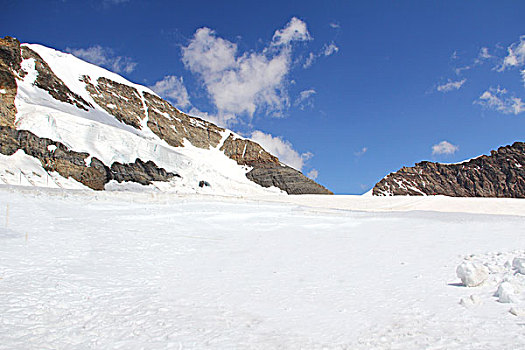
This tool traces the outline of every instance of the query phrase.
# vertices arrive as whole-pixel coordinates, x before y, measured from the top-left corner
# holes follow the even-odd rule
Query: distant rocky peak
[[[443,164],[425,161],[416,164],[412,167],[403,167],[398,171],[390,174],[376,184],[372,191],[375,196],[406,195],[439,195],[467,197],[504,197],[525,198],[525,142],[516,142],[511,145],[502,147],[491,151],[490,156],[484,155],[465,162],[454,164]]]

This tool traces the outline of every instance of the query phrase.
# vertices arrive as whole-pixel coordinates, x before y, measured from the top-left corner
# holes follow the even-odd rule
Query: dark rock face
[[[17,110],[14,102],[17,91],[17,84],[15,76],[15,72],[20,72],[21,59],[20,44],[18,40],[10,37],[5,37],[4,39],[0,38],[0,125],[5,126],[14,126],[14,123]]]
[[[158,167],[152,161],[144,162],[138,159],[133,163],[123,164],[116,162],[109,167],[104,164],[98,159],[94,157],[90,159],[88,153],[71,151],[61,143],[45,138],[41,138],[28,131],[0,126],[0,153],[7,155],[13,155],[18,149],[22,150],[27,154],[38,159],[47,172],[57,172],[64,177],[70,177],[94,190],[103,190],[106,183],[112,180],[120,182],[126,181],[135,182],[145,185],[151,184],[152,181],[168,181],[172,178],[179,175],[168,172]]]
[[[122,164],[118,162],[114,162],[111,166],[111,174],[113,179],[119,182],[136,182],[145,185],[149,185],[153,181],[168,181],[174,177],[180,177],[180,175],[168,172],[165,169],[157,167],[153,161],[144,162],[137,158],[134,163]]]
[[[84,75],[81,80],[86,84],[86,89],[90,94],[94,101],[108,113],[116,117],[119,121],[132,126],[137,129],[141,129],[141,122],[145,116],[145,111],[139,93],[135,88],[115,82],[103,77],[98,78],[96,86],[92,84],[89,77]]]
[[[431,162],[421,162],[410,168],[404,167],[398,171],[390,174],[376,184],[373,190],[373,195],[443,195],[459,197],[502,197],[525,198],[525,142],[516,142],[510,146],[501,147],[496,151],[492,151],[490,156],[484,155],[463,163],[449,165]]]
[[[35,52],[27,47],[21,47],[22,56],[25,60],[31,58],[35,60],[35,67],[38,73],[38,76],[35,82],[36,86],[46,91],[57,100],[71,104],[86,111],[93,106],[87,102],[81,97],[73,92],[64,84],[62,80],[57,77],[46,62]]]
[[[281,164],[277,165],[272,163],[267,163],[253,168],[250,172],[247,173],[247,177],[251,180],[264,187],[274,186],[283,190],[290,194],[333,194],[332,192],[305,176],[300,172],[290,167]]]
[[[252,181],[264,187],[269,187],[274,186],[285,191],[289,194],[332,194],[332,192],[308,178],[298,171],[279,162],[278,158],[268,153],[258,144],[250,140],[236,138],[231,134],[222,145],[221,150],[230,158],[234,160],[240,165],[244,165],[254,167],[245,175]]]

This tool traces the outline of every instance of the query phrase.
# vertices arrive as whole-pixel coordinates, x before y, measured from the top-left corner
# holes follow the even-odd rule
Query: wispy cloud
[[[310,52],[303,65],[303,68],[308,68],[313,65],[317,57],[313,52]]]
[[[162,97],[167,99],[174,103],[175,106],[179,108],[185,108],[191,106],[189,95],[183,81],[182,77],[167,75],[161,80],[156,82],[154,85],[150,86],[151,90],[152,90]]]
[[[300,153],[294,149],[292,144],[288,141],[280,137],[275,137],[270,134],[267,134],[261,131],[256,131],[253,131],[250,138],[261,145],[265,150],[278,157],[280,161],[300,171],[301,171],[307,160],[313,157],[313,154],[309,152],[304,153]]]
[[[242,115],[252,118],[256,111],[262,112],[267,115],[282,116],[284,111],[289,105],[287,89],[287,77],[291,69],[292,47],[293,42],[312,40],[305,23],[295,17],[282,29],[276,30],[269,46],[258,52],[239,52],[236,44],[217,36],[216,32],[208,28],[201,28],[197,30],[189,44],[182,48],[182,60],[186,68],[199,76],[203,84],[218,112],[218,116],[222,119],[222,123],[233,123]]]
[[[333,42],[328,45],[326,45],[324,46],[323,55],[325,56],[329,56],[333,54],[338,52],[339,50],[339,49]]]
[[[459,150],[459,147],[449,142],[444,140],[439,143],[432,146],[432,155],[449,155],[453,154]]]
[[[437,91],[442,92],[448,92],[454,90],[459,90],[467,80],[468,79],[465,79],[457,81],[452,81],[449,79],[447,83],[440,85],[437,86]]]
[[[478,59],[490,59],[494,57],[489,53],[489,49],[486,47],[482,47],[479,52],[478,55]]]
[[[66,48],[66,51],[78,57],[96,65],[101,66],[118,73],[132,73],[138,64],[128,57],[116,55],[113,49],[97,45],[86,48]]]
[[[318,170],[314,169],[312,169],[308,172],[307,177],[313,180],[316,180],[319,174]]]
[[[121,4],[130,2],[130,0],[102,0],[102,2],[104,6],[119,5]]]
[[[504,114],[512,114],[516,115],[525,112],[525,103],[519,98],[509,94],[507,90],[503,88],[498,87],[496,88],[491,88],[483,93],[474,103],[478,104],[486,108],[490,109],[495,110]]]
[[[332,23],[329,23],[329,26],[334,29],[339,29],[341,27],[339,23],[334,22],[330,22]]]
[[[368,150],[368,148],[366,147],[362,147],[359,151],[355,152],[354,151],[354,155],[357,157],[360,157],[364,155]]]
[[[298,97],[297,98],[294,103],[294,106],[298,107],[302,110],[304,110],[307,108],[313,108],[313,101],[312,97],[316,94],[316,90],[314,89],[309,89],[300,92]]]
[[[320,57],[324,57],[332,55],[338,52],[339,51],[339,47],[333,42],[329,43],[331,44],[325,44],[322,48],[320,52],[316,54],[312,52],[310,52],[305,61],[303,65],[303,68],[308,68],[313,65],[314,62]]]

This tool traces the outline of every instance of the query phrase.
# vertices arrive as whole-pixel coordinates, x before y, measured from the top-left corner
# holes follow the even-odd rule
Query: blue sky
[[[525,36],[525,2],[519,1],[242,1],[145,1],[141,0],[33,1],[3,1],[0,19],[2,34],[17,37],[21,42],[38,43],[71,53],[118,72],[130,80],[151,87],[184,111],[210,119],[258,141],[289,163],[337,193],[362,194],[388,173],[423,160],[454,162],[488,153],[490,149],[524,139],[525,123]]]

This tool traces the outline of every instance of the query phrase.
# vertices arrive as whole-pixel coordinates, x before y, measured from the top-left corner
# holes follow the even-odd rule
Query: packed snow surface
[[[322,206],[311,198],[311,204],[278,203],[260,199],[193,195],[178,195],[153,192],[102,192],[24,187],[0,186],[0,349],[341,349],[525,349],[523,290],[521,270],[525,261],[525,221],[523,216],[439,212],[435,211],[361,212]],[[456,267],[466,261],[484,265],[489,271],[488,279],[477,287],[465,287],[456,275]],[[345,197],[330,196],[334,206]],[[499,201],[500,211],[509,205],[507,201]],[[386,200],[384,207],[394,203]]]

